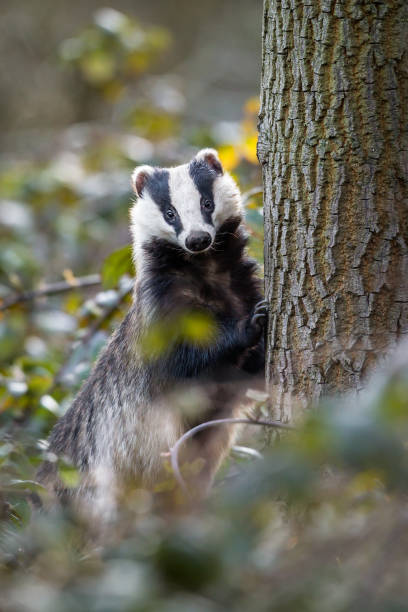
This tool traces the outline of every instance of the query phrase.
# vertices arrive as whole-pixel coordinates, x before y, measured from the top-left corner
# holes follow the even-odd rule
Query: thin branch
[[[86,334],[81,338],[79,342],[82,346],[86,346],[101,327],[107,322],[124,300],[131,292],[133,288],[133,283],[130,283],[120,291],[117,299],[114,304],[105,310],[99,318],[95,320],[88,330]],[[71,351],[68,357],[55,376],[51,390],[53,390],[63,377],[68,367],[70,359],[74,351],[77,350],[78,344]]]
[[[259,186],[257,186],[243,193],[241,199],[243,207],[244,206],[246,206],[248,202],[253,196],[263,194],[263,187]]]
[[[288,424],[277,421],[257,420],[242,418],[225,418],[221,419],[217,419],[200,424],[184,433],[176,442],[170,450],[170,458],[171,464],[175,477],[184,493],[189,497],[189,492],[186,484],[181,474],[178,458],[178,454],[181,446],[189,439],[199,432],[207,428],[225,424],[241,424],[265,426],[288,430],[293,430],[296,428]]]
[[[118,295],[118,298],[115,303],[106,310],[91,326],[86,334],[81,340],[82,344],[87,344],[92,338],[95,334],[114,313],[124,300],[131,292],[133,288],[133,283],[130,284],[120,291]]]
[[[91,274],[91,275],[75,278],[70,281],[62,281],[46,285],[45,286],[35,290],[26,291],[8,296],[4,300],[0,301],[0,311],[4,311],[17,304],[33,301],[38,298],[61,293],[77,289],[80,289],[101,284],[101,278],[99,274]]]

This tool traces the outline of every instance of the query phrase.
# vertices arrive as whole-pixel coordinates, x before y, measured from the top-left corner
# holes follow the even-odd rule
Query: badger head
[[[132,232],[136,249],[153,238],[159,238],[174,244],[191,254],[201,253],[208,250],[212,247],[218,229],[230,218],[241,218],[242,212],[240,193],[237,186],[229,174],[224,171],[217,153],[214,149],[204,149],[197,154],[190,163],[167,169],[155,168],[148,166],[142,166],[135,169],[132,176],[132,186],[138,198],[131,211]]]

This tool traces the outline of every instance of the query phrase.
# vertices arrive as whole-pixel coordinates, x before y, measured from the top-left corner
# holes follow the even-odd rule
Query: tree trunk
[[[266,295],[271,307],[268,331],[267,376],[275,417],[288,421],[296,410],[324,394],[360,389],[368,372],[408,330],[408,0],[264,0],[263,65],[258,154],[264,178],[265,250],[265,273]]]

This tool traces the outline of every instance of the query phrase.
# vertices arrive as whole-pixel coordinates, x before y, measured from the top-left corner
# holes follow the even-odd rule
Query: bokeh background
[[[148,76],[173,77],[182,97],[177,96],[179,110],[183,110],[183,120],[196,127],[202,123],[240,120],[244,101],[257,93],[259,88],[262,4],[261,0],[233,0],[197,2],[157,0],[153,2],[118,0],[111,7],[136,19],[142,24],[163,27],[172,41],[155,64],[148,66]],[[107,30],[112,32],[120,25],[112,14],[100,12],[107,6],[98,0],[78,2],[39,0],[16,2],[5,0],[1,4],[0,49],[3,60],[0,93],[1,104],[0,125],[5,138],[2,143],[2,149],[14,154],[17,146],[28,147],[29,129],[33,130],[31,147],[45,147],[48,137],[64,126],[83,121],[97,122],[101,120],[111,123],[111,115],[103,104],[86,99],[76,80],[60,64],[61,43],[64,56],[64,40],[72,38],[96,19]],[[127,40],[129,52],[136,51],[138,42]],[[105,74],[110,70],[106,66],[99,69]],[[170,107],[171,99],[163,101]],[[42,137],[36,131],[41,129]]]
[[[244,192],[256,193],[247,199],[253,254],[262,259],[262,221],[259,192],[260,175],[256,157],[256,128],[261,48],[261,2],[180,2],[117,2],[110,8],[99,2],[3,2],[0,24],[0,53],[4,59],[0,89],[0,128],[2,133],[0,159],[0,234],[2,241],[0,256],[0,299],[66,278],[68,282],[87,274],[100,273],[109,254],[120,249],[105,266],[103,289],[109,289],[84,302],[84,292],[57,295],[12,309],[0,322],[0,355],[7,364],[23,354],[44,358],[52,353],[53,369],[62,365],[68,342],[76,339],[107,308],[111,308],[120,294],[118,283],[123,274],[132,275],[129,248],[128,212],[132,199],[129,178],[135,164],[169,165],[186,162],[201,146],[217,146],[226,168],[235,175]],[[96,351],[105,338],[120,309],[107,317],[97,335]],[[11,377],[12,388],[16,378],[26,379],[18,369]],[[88,371],[82,354],[79,359],[84,374]]]
[[[90,537],[90,524],[70,515],[67,509],[45,513],[34,510],[29,500],[31,492],[46,500],[46,493],[35,481],[36,467],[49,456],[45,439],[57,418],[64,413],[103,345],[128,308],[133,276],[127,215],[132,198],[128,177],[136,164],[168,165],[187,161],[200,147],[215,146],[244,193],[251,254],[258,259],[262,274],[263,226],[260,170],[256,157],[256,129],[260,73],[262,0],[151,1],[119,0],[109,6],[95,0],[2,0],[0,8],[0,352],[0,610],[7,612],[134,612],[219,612],[224,611],[295,612],[406,611],[407,594],[407,423],[408,370],[406,346],[383,374],[375,376],[360,397],[333,398],[307,417],[298,431],[281,439],[272,427],[247,443],[251,448],[236,449],[220,472],[210,501],[196,513],[185,511],[171,470],[155,492],[136,488],[124,497],[120,513],[103,546]],[[78,472],[63,459],[58,462],[60,476],[67,488],[78,484]],[[270,414],[266,395],[252,391],[253,415],[265,418]],[[168,494],[175,502],[172,515],[157,509],[157,499]]]

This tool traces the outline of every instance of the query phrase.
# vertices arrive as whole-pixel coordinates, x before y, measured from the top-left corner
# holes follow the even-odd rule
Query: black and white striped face
[[[191,253],[201,253],[211,248],[218,228],[228,219],[242,215],[240,193],[234,181],[223,169],[216,150],[204,149],[189,163],[174,168],[164,169],[143,166],[136,168],[132,176],[132,184],[138,199],[131,212],[132,230],[136,247],[154,237],[160,238],[176,244]]]

